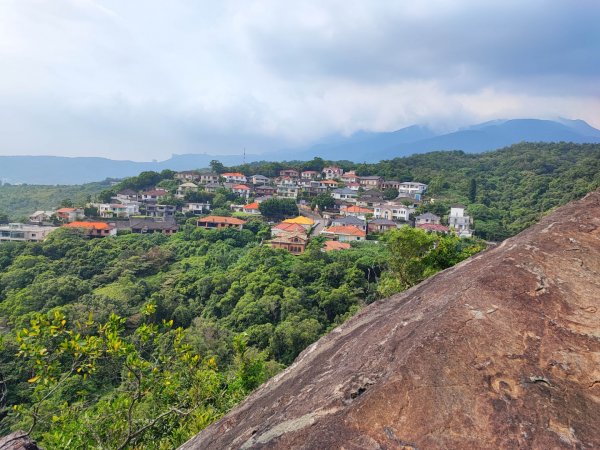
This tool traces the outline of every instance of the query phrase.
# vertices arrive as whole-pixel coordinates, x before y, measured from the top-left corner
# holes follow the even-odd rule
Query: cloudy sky
[[[30,154],[93,155],[135,160],[166,159],[173,153],[240,153],[245,146],[249,154],[299,146],[334,133],[350,134],[358,130],[389,131],[418,123],[445,130],[496,118],[553,117],[581,118],[600,128],[600,2],[596,0],[437,0],[403,1],[303,0],[298,2],[237,0],[0,0],[0,155]]]

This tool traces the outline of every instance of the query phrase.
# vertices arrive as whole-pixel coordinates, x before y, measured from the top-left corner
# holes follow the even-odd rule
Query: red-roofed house
[[[357,241],[366,239],[366,232],[356,227],[352,226],[333,226],[325,229],[321,233],[322,235],[342,242]]]
[[[271,228],[271,232],[273,236],[276,236],[283,233],[297,232],[306,233],[305,227],[298,223],[291,223],[281,222]]]
[[[342,215],[349,216],[353,216],[364,219],[367,214],[373,214],[373,210],[371,209],[359,206],[353,206],[355,205],[344,208],[343,207],[340,211]]]
[[[319,172],[310,170],[305,171],[301,172],[301,178],[305,180],[313,180],[317,178],[319,174]]]
[[[217,216],[208,216],[203,218],[198,219],[197,223],[198,227],[208,228],[209,229],[232,228],[237,228],[241,230],[246,221],[239,219],[231,217]]]
[[[259,206],[260,206],[258,202],[254,202],[243,206],[243,211],[248,214],[258,215],[262,214],[260,212]]]
[[[66,228],[71,228],[81,230],[86,236],[93,237],[101,237],[112,236],[116,235],[116,229],[114,226],[104,222],[73,222],[62,226]]]
[[[323,169],[322,172],[324,176],[324,178],[329,179],[339,178],[343,175],[344,171],[340,168],[336,166],[328,166]]]
[[[340,177],[343,182],[348,183],[354,183],[358,182],[359,178],[355,171],[349,171],[344,174]]]
[[[61,208],[56,211],[56,216],[61,220],[68,222],[73,222],[81,219],[85,217],[82,208]]]

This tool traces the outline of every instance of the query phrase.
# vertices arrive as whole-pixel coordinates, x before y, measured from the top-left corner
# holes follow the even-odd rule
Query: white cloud
[[[244,146],[252,153],[304,143],[332,132],[351,133],[358,130],[390,130],[420,122],[446,129],[492,118],[561,116],[584,119],[599,127],[600,88],[597,83],[600,67],[594,62],[600,46],[600,32],[595,24],[600,16],[600,6],[591,0],[579,0],[577,10],[567,0],[499,1],[481,2],[438,0],[418,2],[328,0],[296,2],[226,0],[222,2],[86,0],[6,0],[0,3],[0,133],[3,137],[0,154],[89,154],[136,159],[164,158],[173,152],[239,152]]]

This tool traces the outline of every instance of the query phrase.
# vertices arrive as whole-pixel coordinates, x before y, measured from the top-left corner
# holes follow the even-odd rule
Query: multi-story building
[[[52,231],[56,230],[57,227],[33,225],[18,223],[12,223],[5,225],[0,225],[0,242],[16,241],[29,242],[39,242],[44,240]]]
[[[373,218],[381,218],[385,219],[392,220],[408,221],[410,214],[414,213],[414,209],[404,205],[391,202],[388,203],[377,205],[374,208]]]
[[[360,185],[366,189],[377,189],[380,187],[383,180],[382,177],[378,176],[361,176],[360,178],[359,176],[359,181]]]
[[[448,226],[456,232],[459,236],[464,237],[471,237],[472,235],[471,228],[472,220],[470,216],[465,215],[465,206],[458,204],[456,205],[452,205],[448,219]]]
[[[326,179],[338,179],[343,175],[344,171],[340,168],[336,166],[327,166],[329,167],[325,167],[322,171],[323,177]]]
[[[246,183],[247,179],[245,175],[241,173],[237,172],[229,173],[224,173],[220,175],[224,178],[226,182],[231,183]]]
[[[98,212],[99,216],[103,218],[127,218],[133,215],[137,215],[140,213],[139,209],[139,205],[136,203],[119,204],[115,203],[109,204],[97,204]]]

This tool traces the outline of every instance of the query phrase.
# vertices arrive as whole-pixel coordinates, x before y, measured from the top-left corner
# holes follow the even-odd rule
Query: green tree
[[[281,198],[283,199],[273,198],[274,199],[269,199],[263,202],[259,205],[259,210],[263,216],[269,219],[277,220],[297,216],[299,213],[298,207],[296,203],[293,199],[289,199]]]

